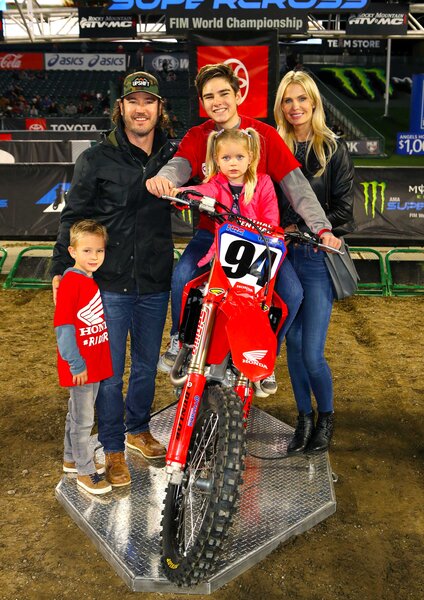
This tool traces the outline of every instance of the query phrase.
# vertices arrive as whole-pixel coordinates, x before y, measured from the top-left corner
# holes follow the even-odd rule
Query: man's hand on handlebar
[[[154,177],[146,180],[146,187],[149,192],[154,195],[158,197],[165,195],[172,195],[171,192],[174,188],[174,184],[166,178],[158,175]]]

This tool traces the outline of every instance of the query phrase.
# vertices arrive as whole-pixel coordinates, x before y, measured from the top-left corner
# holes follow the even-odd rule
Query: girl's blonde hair
[[[287,87],[292,84],[297,84],[303,87],[305,93],[312,102],[313,109],[311,125],[312,132],[312,136],[307,146],[306,161],[312,148],[321,167],[314,176],[318,177],[322,175],[327,165],[337,148],[337,136],[329,128],[325,122],[325,115],[321,95],[315,82],[309,74],[303,71],[290,71],[284,76],[279,85],[276,96],[274,107],[274,116],[277,126],[277,130],[291,151],[295,154],[297,143],[293,126],[285,118],[282,108],[282,104]]]
[[[251,160],[245,175],[244,186],[244,203],[248,204],[252,199],[257,182],[257,169],[260,157],[260,140],[259,135],[255,129],[251,128],[244,129],[226,129],[211,132],[208,138],[206,157],[206,177],[203,182],[207,182],[220,171],[216,159],[218,150],[221,144],[230,141],[237,142],[243,145],[249,153]]]

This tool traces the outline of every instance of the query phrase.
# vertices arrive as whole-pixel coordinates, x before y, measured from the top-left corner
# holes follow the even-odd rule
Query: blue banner
[[[412,78],[411,110],[410,111],[410,131],[414,133],[419,133],[424,134],[424,74],[414,74]]]

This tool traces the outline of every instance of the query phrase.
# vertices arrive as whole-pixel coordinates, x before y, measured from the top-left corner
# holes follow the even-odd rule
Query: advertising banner
[[[269,32],[263,35],[245,34],[241,32],[237,35],[237,42],[222,36],[218,39],[194,34],[190,36],[190,50],[194,55],[190,62],[190,79],[194,81],[197,71],[206,64],[222,62],[231,66],[239,79],[241,95],[240,112],[244,115],[265,120],[272,118],[273,103],[276,86],[278,51],[277,32]],[[198,122],[199,118],[203,118],[207,116],[196,97],[193,120]]]
[[[73,171],[73,165],[18,165],[0,165],[0,237],[4,239],[25,239],[54,238],[58,229],[60,213],[64,205],[64,195],[69,187]]]
[[[307,15],[291,12],[282,11],[276,7],[269,7],[264,11],[257,11],[252,15],[252,11],[241,8],[234,10],[225,5],[218,13],[212,9],[207,9],[201,4],[196,10],[188,11],[181,5],[169,7],[166,13],[166,32],[172,34],[184,33],[188,31],[197,32],[211,30],[228,31],[236,33],[240,31],[251,30],[258,33],[269,30],[277,30],[281,33],[306,33],[308,26]]]
[[[62,165],[42,164],[38,165],[0,164],[0,239],[11,239],[34,240],[39,239],[52,240],[56,238],[61,213],[65,205],[66,199],[66,193],[69,189],[73,173],[74,165]],[[193,224],[190,211],[175,211],[179,213],[172,216],[172,226],[174,235],[178,237],[191,237],[193,233]]]
[[[187,52],[174,52],[170,53],[162,52],[150,52],[144,54],[144,58],[143,69],[148,72],[154,73],[155,75],[166,79],[167,72],[171,71],[177,73],[180,71],[188,71],[189,67],[189,58]]]
[[[3,119],[3,130],[24,130],[37,132],[38,131],[50,131],[67,133],[78,132],[98,132],[107,130],[111,128],[111,123],[109,118],[95,117],[82,117],[77,119],[67,118],[45,118],[41,117],[35,118],[11,118],[7,117]]]
[[[371,0],[276,0],[272,3],[268,0],[149,0],[109,0],[107,11],[112,12],[118,11],[136,14],[148,12],[155,14],[165,14],[170,8],[174,8],[177,3],[188,16],[195,11],[201,15],[213,11],[215,17],[219,17],[223,10],[229,9],[235,14],[244,9],[248,10],[253,15],[266,17],[270,9],[270,5],[278,10],[282,16],[290,12],[330,12],[335,14],[343,12],[355,12],[363,10],[369,4]]]
[[[354,215],[357,227],[354,233],[347,236],[350,241],[367,239],[369,244],[378,244],[383,245],[390,240],[390,243],[409,241],[413,243],[424,243],[424,181],[423,170],[419,168],[378,168],[356,167],[354,183]]]
[[[127,67],[127,58],[126,54],[102,54],[86,53],[82,54],[74,53],[45,53],[45,70],[73,70],[112,71],[125,71]]]
[[[406,35],[408,26],[407,24],[408,6],[397,4],[372,3],[371,9],[349,17],[346,26],[346,35]]]
[[[115,13],[105,13],[104,8],[78,8],[79,28],[79,36],[83,38],[129,38],[136,37],[136,19],[134,16]]]
[[[41,53],[31,53],[9,52],[0,52],[0,70],[44,70],[44,55]]]
[[[419,74],[414,74],[412,77],[412,90],[411,99],[410,122],[410,130],[411,132],[424,134],[424,73]]]

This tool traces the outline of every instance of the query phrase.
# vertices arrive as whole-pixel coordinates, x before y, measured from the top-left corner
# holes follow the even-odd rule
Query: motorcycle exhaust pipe
[[[188,377],[187,373],[182,376],[179,375],[180,370],[184,363],[191,349],[188,347],[183,345],[179,352],[173,365],[170,372],[170,378],[171,382],[174,387],[182,387],[185,383]]]

